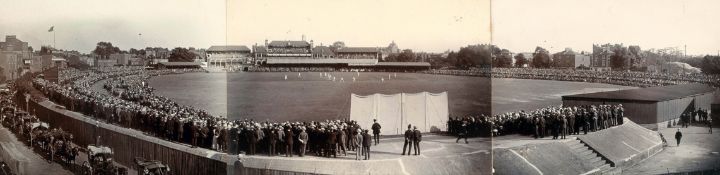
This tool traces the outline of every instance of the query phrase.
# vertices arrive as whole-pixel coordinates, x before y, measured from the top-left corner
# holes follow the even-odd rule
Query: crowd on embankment
[[[221,116],[214,116],[203,110],[178,104],[165,97],[153,93],[153,89],[145,82],[149,77],[157,75],[203,71],[199,69],[160,70],[147,70],[137,67],[108,67],[81,71],[70,69],[62,71],[59,83],[51,82],[41,78],[32,79],[32,88],[38,90],[50,100],[71,110],[102,121],[129,128],[139,130],[162,139],[233,154],[243,152],[250,155],[261,153],[275,155],[281,152],[290,157],[295,153],[303,157],[307,151],[319,156],[334,157],[340,153],[347,154],[347,151],[356,150],[358,160],[360,154],[369,158],[369,148],[373,141],[378,142],[380,126],[359,126],[356,121],[344,120],[306,121],[272,121],[230,120]],[[419,131],[409,129],[409,140],[419,142],[421,137]],[[102,86],[108,93],[97,92],[92,85],[106,79]]]

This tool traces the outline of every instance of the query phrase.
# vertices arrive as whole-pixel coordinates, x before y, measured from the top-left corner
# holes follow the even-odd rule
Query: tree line
[[[139,49],[132,48],[128,51],[122,50],[117,47],[118,46],[113,46],[111,42],[98,42],[95,49],[91,52],[99,56],[99,58],[105,59],[109,59],[109,56],[113,54],[126,54],[126,53],[143,56],[147,56],[147,51],[144,49]],[[168,59],[169,62],[192,62],[195,57],[195,53],[191,52],[188,48],[177,47],[172,50]]]

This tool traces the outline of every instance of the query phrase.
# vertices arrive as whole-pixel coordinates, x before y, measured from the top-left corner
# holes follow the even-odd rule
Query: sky
[[[119,1],[111,0],[73,0],[69,1],[61,0],[0,0],[0,41],[4,41],[6,35],[17,35],[18,39],[25,41],[36,50],[42,45],[53,45],[53,33],[47,31],[53,25],[57,49],[77,50],[88,54],[101,41],[108,41],[124,50],[131,48],[144,48],[148,46],[175,47],[200,47],[205,48],[213,44],[225,44],[225,1],[221,0],[126,0]]]
[[[490,43],[490,22],[489,0],[361,0],[269,0],[263,1],[229,0],[228,27],[230,32],[228,38],[230,43],[264,44],[265,39],[271,40],[301,40],[304,34],[307,40],[313,40],[315,45],[329,45],[336,41],[342,41],[348,46],[384,47],[393,41],[402,49],[411,49],[415,51],[438,52],[449,50],[457,50],[464,45]]]
[[[394,1],[376,0],[226,0],[125,0],[121,1],[109,0],[76,0],[68,1],[52,0],[48,1],[34,0],[0,0],[0,36],[15,35],[21,40],[28,42],[34,48],[53,44],[53,34],[47,30],[54,25],[56,48],[90,52],[99,41],[108,41],[124,50],[151,46],[208,48],[212,45],[244,45],[263,44],[265,39],[272,40],[301,40],[303,34],[317,45],[328,45],[336,41],[343,41],[348,46],[384,47],[394,40],[401,49],[412,49],[416,51],[439,52],[458,49],[469,44],[490,43],[490,0],[398,0]]]
[[[592,51],[593,43],[615,43],[627,45],[639,45],[642,49],[674,47],[681,49],[687,44],[687,55],[719,54],[720,46],[720,9],[720,1],[714,0],[582,0],[540,0],[536,1],[518,0],[498,0],[492,2],[492,16],[493,22],[492,43],[516,53],[523,52],[533,52],[537,45],[556,53],[570,47],[576,51]]]

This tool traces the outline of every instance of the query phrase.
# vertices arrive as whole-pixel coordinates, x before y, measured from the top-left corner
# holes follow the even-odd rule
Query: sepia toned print
[[[495,125],[493,132],[493,166],[495,174],[717,174],[720,141],[712,131],[717,125],[717,116],[718,90],[720,79],[718,69],[720,58],[717,25],[710,22],[720,17],[710,6],[719,4],[709,1],[568,1],[564,0],[528,1],[511,1],[492,1],[493,42],[498,48],[493,57],[492,82],[492,120]]]
[[[4,174],[433,174],[720,174],[720,141],[716,131],[720,104],[720,47],[719,2],[708,0],[680,1],[635,0],[623,1],[521,0],[362,0],[290,0],[78,1],[0,0],[0,137],[0,170]]]
[[[2,122],[4,130],[2,140],[3,172],[15,174],[492,174],[490,129],[492,124],[484,118],[491,114],[490,68],[491,60],[489,1],[337,1],[317,0],[305,2],[281,0],[271,1],[228,1],[139,2],[95,2],[89,1],[55,2],[28,1],[11,3],[14,8],[4,7],[0,32],[6,39],[0,43],[3,62]],[[34,9],[43,13],[26,14],[17,9]]]

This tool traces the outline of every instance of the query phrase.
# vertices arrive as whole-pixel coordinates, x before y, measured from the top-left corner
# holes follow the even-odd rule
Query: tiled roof
[[[225,46],[212,46],[206,50],[209,52],[226,52],[230,51],[241,52],[248,52],[251,50],[247,47],[242,45],[229,45]]]
[[[304,41],[271,41],[268,45],[268,47],[309,47],[310,45],[308,42]]]
[[[334,53],[329,47],[325,46],[316,46],[312,51],[313,54],[319,54],[331,56],[329,55],[335,55]]]
[[[267,48],[264,46],[253,46],[254,48],[254,52],[259,53],[267,53]]]
[[[267,58],[267,64],[354,64],[373,65],[377,63],[377,59],[345,59],[329,58],[325,58],[315,59],[304,57],[294,57],[296,58],[288,57],[282,58]]]
[[[431,66],[430,63],[426,62],[379,62],[375,65],[378,66],[411,66],[416,67],[414,66],[429,67]]]
[[[197,62],[160,62],[157,64],[161,64],[167,66],[200,66],[201,64]]]
[[[359,53],[368,52],[373,53],[380,52],[380,49],[376,47],[344,47],[336,50],[337,53]]]

